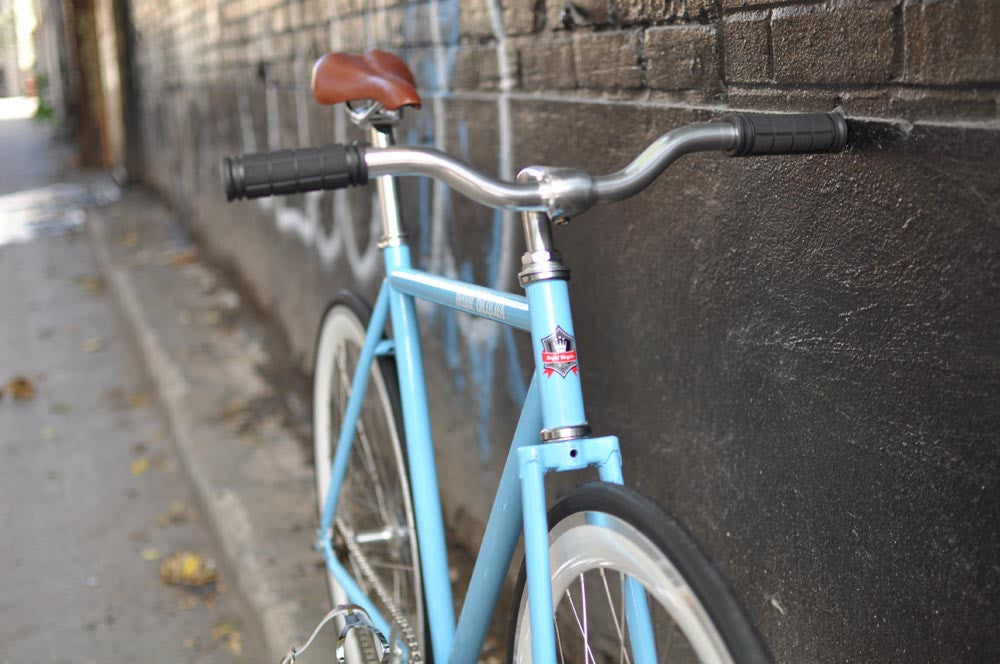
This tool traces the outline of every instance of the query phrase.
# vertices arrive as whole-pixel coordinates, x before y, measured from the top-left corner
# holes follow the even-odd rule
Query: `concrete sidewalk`
[[[274,363],[268,352],[267,334],[217,272],[202,262],[169,211],[140,190],[126,190],[120,202],[91,212],[87,223],[96,260],[143,359],[177,446],[180,462],[191,478],[199,502],[217,536],[233,581],[257,618],[268,661],[278,661],[291,645],[300,645],[329,607],[321,556],[313,548],[316,513],[306,406],[290,391],[280,391],[272,381]],[[324,658],[310,652],[300,661],[328,661],[336,645],[328,638],[314,647]]]
[[[253,624],[225,568],[212,579],[207,560],[222,560],[209,528],[199,514],[163,420],[146,390],[142,369],[100,277],[83,226],[86,208],[113,200],[119,192],[108,178],[75,173],[67,165],[72,149],[51,142],[51,129],[30,119],[30,107],[16,100],[0,100],[0,151],[18,166],[0,172],[0,483],[0,560],[3,564],[0,600],[0,662],[96,663],[101,662],[264,662]],[[189,587],[166,582],[182,580],[160,567],[182,550],[194,565]]]

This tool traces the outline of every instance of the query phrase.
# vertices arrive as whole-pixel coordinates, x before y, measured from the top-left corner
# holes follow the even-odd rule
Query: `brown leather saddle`
[[[415,80],[407,65],[398,56],[383,50],[372,50],[360,55],[354,55],[342,52],[325,54],[314,65],[312,76],[312,90],[317,102],[324,105],[371,99],[379,102],[386,110],[395,110],[405,106],[420,107],[421,101],[416,89]]]

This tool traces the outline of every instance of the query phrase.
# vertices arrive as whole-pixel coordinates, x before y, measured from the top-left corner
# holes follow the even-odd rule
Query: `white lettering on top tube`
[[[505,307],[503,303],[489,299],[461,293],[456,293],[456,306],[471,313],[475,314],[496,320],[505,320]]]

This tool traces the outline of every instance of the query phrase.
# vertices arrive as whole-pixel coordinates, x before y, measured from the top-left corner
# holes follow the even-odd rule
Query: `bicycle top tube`
[[[506,182],[481,173],[450,155],[432,148],[408,147],[364,148],[363,159],[370,176],[424,175],[439,179],[456,191],[487,206],[520,211],[544,211],[554,218],[577,215],[595,205],[624,199],[636,194],[646,187],[679,157],[692,152],[731,149],[738,139],[738,129],[729,122],[688,125],[671,131],[659,138],[623,169],[605,176],[592,176],[579,169],[535,166],[522,170],[517,183]]]

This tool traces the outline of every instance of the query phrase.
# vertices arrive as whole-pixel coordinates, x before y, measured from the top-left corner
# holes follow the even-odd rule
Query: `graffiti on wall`
[[[512,329],[481,318],[419,302],[421,318],[441,327],[445,356],[457,390],[471,395],[477,405],[477,439],[484,462],[492,452],[490,429],[498,356],[507,366],[506,395],[514,404],[523,402],[526,392],[526,380],[515,346]],[[320,192],[307,193],[303,207],[295,207],[279,197],[256,200],[262,211],[271,216],[280,231],[299,239],[325,267],[346,264],[359,285],[374,285],[383,275],[381,254],[376,245],[380,233],[378,205],[374,190],[367,243],[359,244],[356,229],[359,221],[346,191],[334,191],[331,210]],[[416,30],[429,31],[434,46],[411,63],[426,105],[405,137],[407,143],[421,143],[454,153],[469,161],[468,126],[458,124],[458,146],[445,145],[449,119],[445,108],[459,35],[459,3],[455,0],[431,1],[428,12],[418,16],[413,4],[403,28],[407,42],[412,41]],[[452,214],[452,192],[441,183],[422,180],[418,188],[415,215],[420,228],[422,269],[471,282],[473,274],[473,260],[457,256],[448,240]],[[495,39],[500,83],[497,106],[499,143],[496,173],[507,180],[513,179],[513,139],[509,93],[514,85],[498,0],[489,0],[488,7]],[[484,257],[474,257],[485,265],[486,285],[503,290],[515,281],[518,224],[510,212],[495,211]],[[290,139],[280,129],[288,124],[281,116],[277,86],[268,85],[266,95],[266,146],[258,145],[247,91],[241,89],[238,100],[243,152],[279,148]],[[295,121],[298,145],[312,145],[308,107],[311,102],[304,74],[309,67],[300,54],[305,50],[296,44]],[[389,24],[383,7],[365,14],[366,49],[389,41]],[[343,50],[342,26],[334,4],[329,26],[329,45],[332,50]],[[334,140],[347,142],[348,120],[345,113],[335,115]],[[270,60],[271,40],[259,40],[261,60]],[[333,223],[325,230],[322,216],[330,214]]]

